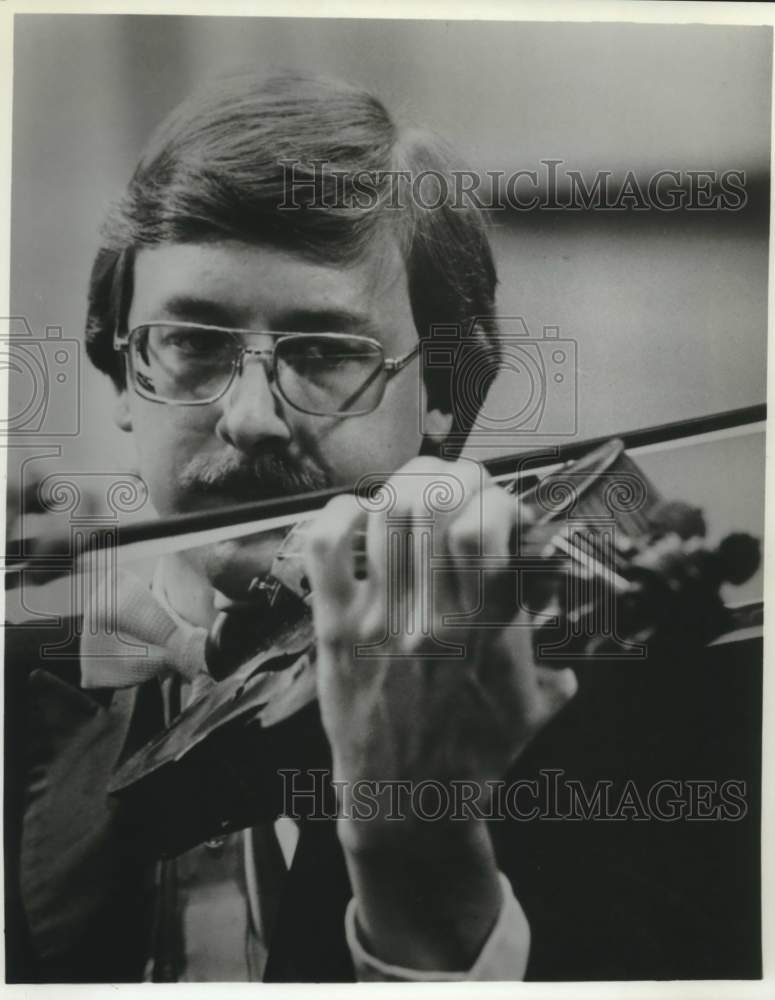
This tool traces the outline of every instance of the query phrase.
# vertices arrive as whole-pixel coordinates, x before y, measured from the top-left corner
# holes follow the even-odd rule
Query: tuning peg
[[[655,537],[671,534],[675,534],[684,540],[697,537],[704,538],[706,534],[706,525],[702,510],[682,501],[665,501],[659,503],[649,515],[648,519],[649,527]]]
[[[715,552],[717,562],[719,579],[737,585],[744,583],[755,574],[761,563],[761,549],[759,540],[747,533],[738,532],[727,535],[720,543]]]

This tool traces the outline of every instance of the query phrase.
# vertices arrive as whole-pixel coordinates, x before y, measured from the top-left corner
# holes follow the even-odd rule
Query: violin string
[[[582,550],[564,537],[562,533],[558,533],[553,540],[553,544],[561,551],[580,562],[583,566],[591,571],[591,578],[611,586],[620,593],[625,593],[632,589],[631,583],[621,575],[590,554]]]
[[[578,548],[593,557],[604,563],[610,562],[617,572],[621,572],[627,568],[628,561],[615,543],[615,536],[609,534],[606,544],[600,533],[593,530],[584,533],[574,528],[572,532],[572,537]]]

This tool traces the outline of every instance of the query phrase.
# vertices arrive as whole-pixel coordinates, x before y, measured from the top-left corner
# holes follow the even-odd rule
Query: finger
[[[449,492],[455,495],[448,504],[444,495],[445,483],[440,481],[436,490],[428,493],[437,501],[433,519],[434,527],[433,552],[446,558],[448,568],[433,575],[434,618],[443,628],[451,615],[472,610],[477,598],[477,573],[475,565],[462,575],[458,572],[461,568],[456,555],[469,561],[480,554],[483,518],[481,497],[491,486],[490,477],[484,467],[472,461],[460,461],[449,467],[455,480]],[[450,537],[457,533],[458,544],[450,546]]]
[[[314,607],[321,613],[335,617],[352,601],[359,583],[355,578],[354,548],[357,534],[362,528],[366,516],[352,495],[343,495],[333,498],[311,524],[308,530],[304,555],[304,563],[312,590]]]
[[[30,480],[23,484],[17,479],[9,479],[5,490],[6,510],[6,526],[10,529],[22,515],[45,513],[46,508],[43,504],[39,493],[40,479],[36,478]]]
[[[536,727],[540,728],[553,717],[575,696],[578,686],[575,672],[571,668],[559,669],[535,664],[533,645],[533,615],[520,610],[513,621],[515,627],[509,632],[512,655],[512,682],[519,691],[521,699],[532,706],[531,711]]]
[[[492,655],[482,660],[478,667],[478,672],[484,684],[493,691],[497,691],[504,703],[512,705],[517,715],[525,719],[530,728],[534,716],[542,716],[541,706],[542,696],[539,687],[538,676],[533,653],[533,617],[525,612],[520,610],[513,618],[508,628],[504,629],[493,646]]]
[[[486,472],[475,462],[451,463],[429,458],[420,458],[409,463],[389,480],[385,488],[387,502],[382,511],[368,517],[368,548],[375,599],[386,594],[389,611],[399,631],[429,630],[434,619],[440,621],[447,610],[461,610],[453,574],[431,570],[432,556],[444,553],[443,540],[448,523],[471,496],[479,491]]]
[[[427,480],[425,471],[426,462],[415,458],[395,473],[374,493],[360,500],[368,514],[366,532],[367,566],[373,599],[380,600],[386,592],[404,588],[401,580],[406,568],[403,544],[407,531],[411,530],[413,514],[417,501]]]
[[[576,694],[578,689],[578,682],[575,672],[569,668],[559,670],[538,665],[535,669],[537,683],[543,709],[543,717],[540,721],[540,725],[544,725],[562,710],[573,698]]]
[[[422,627],[421,590],[420,578],[422,531],[415,523],[416,493],[419,489],[419,480],[405,470],[401,475],[394,477],[385,484],[379,508],[368,513],[366,533],[368,592],[372,616],[379,616],[385,629],[395,635],[413,634],[416,627]]]
[[[507,623],[513,618],[517,604],[516,578],[511,563],[511,541],[518,518],[518,500],[499,487],[491,485],[472,497],[458,516],[449,525],[446,537],[447,550],[454,562],[457,584],[469,612],[478,611],[482,624]]]

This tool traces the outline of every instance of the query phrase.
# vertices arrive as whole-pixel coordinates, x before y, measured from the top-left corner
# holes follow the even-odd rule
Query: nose
[[[284,418],[283,405],[271,386],[269,354],[246,354],[243,359],[242,367],[223,400],[223,410],[216,426],[216,433],[221,439],[248,454],[269,444],[287,444],[291,438],[291,431]]]

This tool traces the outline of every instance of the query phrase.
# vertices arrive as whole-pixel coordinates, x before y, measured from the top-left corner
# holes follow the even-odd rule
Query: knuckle
[[[430,475],[437,474],[450,466],[451,464],[433,456],[417,456],[406,463],[402,471],[424,475]]]
[[[483,503],[488,513],[494,516],[512,516],[518,504],[518,502],[515,497],[499,486],[495,484],[489,484],[483,492]]]
[[[483,491],[491,486],[491,478],[486,468],[479,462],[472,460],[455,462],[456,470],[463,480],[470,488]]]
[[[512,510],[516,518],[517,523],[524,529],[532,527],[537,522],[537,515],[535,511],[531,506],[512,497]]]
[[[355,498],[352,494],[346,493],[335,496],[326,504],[325,511],[332,516],[350,515],[358,511],[358,506]]]
[[[346,535],[352,518],[354,498],[343,495],[334,498],[325,506],[318,516],[311,521],[307,530],[306,542],[308,551],[312,554],[325,554],[334,548],[339,540]]]
[[[310,528],[306,542],[306,551],[308,555],[314,559],[321,559],[326,557],[332,550],[332,536],[330,532],[326,530],[324,524],[316,522],[314,526]]]
[[[358,514],[359,508],[355,497],[350,494],[342,494],[331,499],[323,509],[320,516],[315,521],[318,529],[327,533],[344,533],[354,517]]]
[[[340,622],[332,619],[327,618],[322,621],[316,621],[316,639],[318,646],[324,648],[336,657],[340,658],[346,655],[352,650],[353,640]]]
[[[364,617],[359,626],[358,634],[359,640],[365,644],[377,641],[385,636],[387,631],[385,615],[375,609]]]
[[[574,698],[578,690],[578,680],[575,673],[572,669],[568,668],[560,671],[554,671],[551,677],[551,693],[557,704],[558,710]]]
[[[444,463],[446,471],[454,475],[459,481],[467,496],[482,492],[486,487],[489,480],[489,475],[483,465],[474,459],[459,459],[452,463]]]
[[[481,548],[483,528],[480,520],[468,514],[460,517],[450,523],[447,529],[447,546],[453,554],[469,555],[478,552]]]
[[[546,707],[544,704],[534,700],[525,708],[523,716],[523,727],[527,735],[534,735],[540,731],[544,724],[548,721]]]

